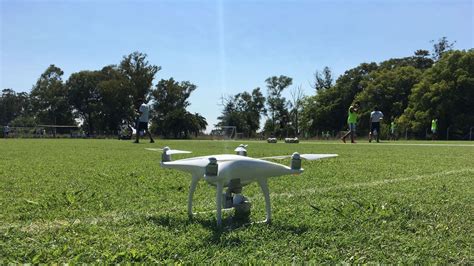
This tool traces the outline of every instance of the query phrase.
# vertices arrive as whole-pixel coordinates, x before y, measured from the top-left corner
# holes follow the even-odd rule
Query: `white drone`
[[[261,188],[264,195],[266,207],[266,218],[265,222],[271,223],[271,209],[269,188],[267,178],[292,174],[295,175],[300,174],[305,170],[301,168],[301,159],[312,160],[334,157],[339,156],[336,154],[300,154],[295,152],[291,155],[265,157],[261,158],[253,158],[247,157],[246,145],[241,144],[235,150],[238,155],[230,154],[213,155],[189,158],[173,161],[171,159],[171,154],[190,153],[189,151],[173,150],[168,147],[161,149],[157,149],[147,148],[147,150],[159,151],[163,151],[161,165],[164,168],[172,168],[190,173],[192,177],[188,198],[188,216],[193,217],[192,207],[193,195],[199,180],[203,179],[211,185],[216,187],[216,199],[217,225],[220,226],[222,222],[222,208],[234,208],[236,213],[245,214],[250,214],[250,205],[246,198],[240,194],[243,187],[253,182],[257,182]],[[284,159],[292,157],[290,167],[280,164],[268,161],[265,159]],[[224,187],[228,190],[223,194]]]

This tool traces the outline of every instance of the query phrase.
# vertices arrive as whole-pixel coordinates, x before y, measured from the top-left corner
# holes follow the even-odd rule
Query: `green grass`
[[[362,141],[356,145],[325,142],[305,142],[298,144],[248,142],[249,155],[256,157],[287,154],[297,151],[301,153],[338,153],[340,157],[322,161],[304,162],[305,173],[299,176],[287,176],[271,179],[270,184],[273,213],[273,224],[232,224],[227,218],[222,229],[216,227],[214,213],[202,214],[189,221],[186,213],[187,195],[190,178],[187,174],[159,167],[160,153],[145,151],[145,147],[160,147],[167,145],[177,149],[193,150],[193,156],[226,153],[231,153],[240,142],[206,141],[168,141],[158,140],[156,144],[143,143],[135,145],[128,141],[108,140],[39,140],[0,139],[0,263],[127,262],[150,262],[301,263],[305,262],[324,263],[437,263],[441,264],[452,263],[473,264],[474,164],[474,147],[468,142],[443,142],[459,146],[441,145],[437,146],[369,144]],[[195,195],[195,211],[215,210],[214,188],[201,181]],[[263,197],[257,185],[253,183],[242,192],[252,200],[251,221],[263,220],[265,215]],[[421,144],[434,142],[397,142],[397,144]],[[177,155],[173,159],[189,157],[191,155]]]

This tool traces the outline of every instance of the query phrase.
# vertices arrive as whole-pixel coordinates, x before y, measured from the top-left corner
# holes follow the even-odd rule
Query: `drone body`
[[[253,182],[258,183],[264,195],[266,206],[266,221],[268,224],[271,220],[271,214],[270,195],[267,178],[288,175],[296,175],[300,174],[304,171],[301,167],[301,158],[313,160],[338,156],[335,154],[301,154],[295,153],[290,156],[280,156],[260,158],[253,158],[242,155],[225,154],[204,156],[171,161],[171,154],[178,153],[188,153],[183,151],[170,150],[168,147],[164,147],[161,165],[164,168],[170,168],[190,173],[192,177],[188,198],[188,216],[193,217],[192,207],[193,197],[198,181],[203,179],[211,185],[216,187],[216,197],[217,225],[220,226],[222,222],[222,207],[228,208],[233,207],[237,209],[241,209],[243,203],[241,199],[246,199],[241,194],[242,188],[247,185]],[[265,159],[282,159],[292,157],[290,167],[280,164],[264,160]],[[235,151],[239,154],[246,154],[245,146],[241,145]],[[227,193],[223,193],[224,188],[227,188]]]

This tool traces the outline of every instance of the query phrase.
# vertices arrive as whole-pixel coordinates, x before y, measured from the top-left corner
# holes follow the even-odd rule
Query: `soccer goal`
[[[222,127],[212,130],[211,135],[214,138],[212,139],[230,140],[234,140],[238,137],[237,136],[236,126],[220,126]]]

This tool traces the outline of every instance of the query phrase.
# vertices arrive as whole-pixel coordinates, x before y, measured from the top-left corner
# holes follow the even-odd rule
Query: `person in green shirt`
[[[390,140],[396,140],[396,124],[394,119],[392,116],[391,120],[390,129]]]
[[[355,143],[355,137],[356,125],[358,116],[357,111],[358,113],[358,104],[357,102],[353,104],[355,105],[351,105],[348,110],[348,117],[347,121],[349,130],[341,139],[345,144],[346,142],[345,138],[346,139],[350,134],[351,142],[351,143]]]
[[[435,140],[437,136],[437,132],[438,120],[437,118],[434,118],[431,123],[432,140]]]

